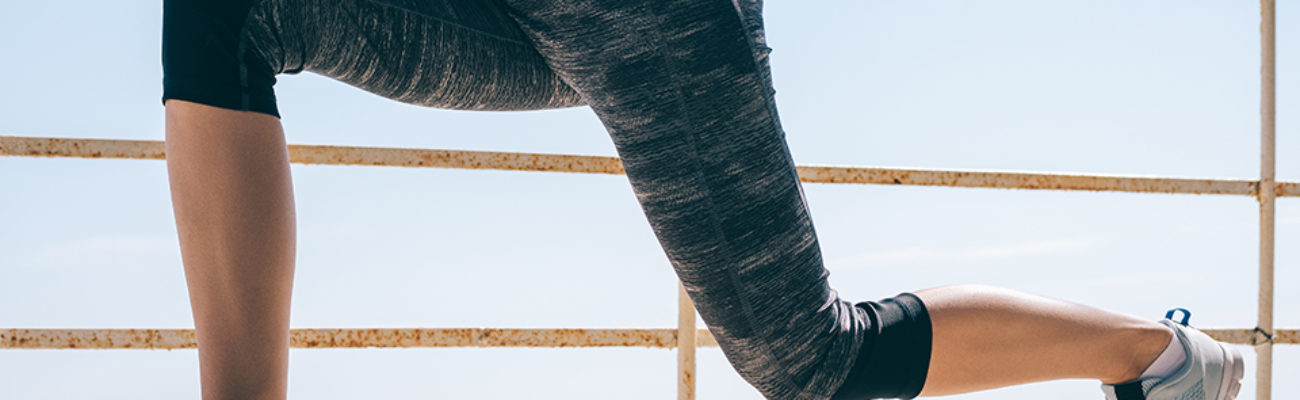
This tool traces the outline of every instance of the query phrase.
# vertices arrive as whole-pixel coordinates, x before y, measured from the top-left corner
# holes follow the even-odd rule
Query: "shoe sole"
[[[1225,344],[1219,343],[1220,348],[1223,352],[1224,361],[1222,379],[1219,388],[1219,392],[1216,399],[1227,400],[1235,400],[1241,388],[1241,381],[1244,376],[1244,362],[1241,353],[1236,349]]]

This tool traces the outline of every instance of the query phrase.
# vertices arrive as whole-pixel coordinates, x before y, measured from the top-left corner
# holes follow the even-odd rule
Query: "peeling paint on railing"
[[[1258,181],[1241,179],[1213,179],[1110,175],[1021,172],[825,166],[797,166],[802,181],[810,183],[871,184],[1017,189],[1235,195],[1256,196]],[[290,162],[302,164],[419,167],[608,174],[624,173],[619,158],[602,156],[425,149],[301,145],[289,145]],[[153,141],[0,136],[0,155],[13,156],[146,159],[160,160],[165,158],[163,142]],[[1300,196],[1300,182],[1277,182],[1276,187],[1277,196]]]
[[[628,347],[677,348],[677,329],[526,329],[453,328],[449,329],[292,329],[290,345],[295,348],[397,348],[420,347]],[[0,349],[184,349],[196,347],[196,337],[193,329],[0,329]],[[696,335],[697,347],[717,347],[716,343],[706,330],[700,329]]]
[[[290,345],[295,348],[404,348],[427,347],[615,347],[677,348],[677,329],[527,329],[451,328],[447,329],[292,329]],[[185,349],[197,347],[193,329],[0,329],[0,349]],[[1210,336],[1223,342],[1246,345],[1261,344],[1265,339],[1254,329],[1203,329]],[[1300,329],[1278,329],[1273,338],[1273,344],[1300,344]],[[705,328],[696,331],[696,347],[717,347],[717,343]]]

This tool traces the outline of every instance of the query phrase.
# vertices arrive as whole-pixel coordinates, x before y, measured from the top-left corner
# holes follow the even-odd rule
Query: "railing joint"
[[[1274,344],[1275,342],[1274,336],[1260,327],[1254,327],[1253,334],[1251,340],[1251,346],[1257,346],[1267,344]]]

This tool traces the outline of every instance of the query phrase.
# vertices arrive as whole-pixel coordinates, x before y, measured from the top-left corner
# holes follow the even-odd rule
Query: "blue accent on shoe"
[[[1184,326],[1189,326],[1188,323],[1191,315],[1190,311],[1184,308],[1174,308],[1167,311],[1165,318],[1168,319],[1173,320],[1175,313],[1181,310],[1184,315],[1180,323],[1179,321],[1178,323]]]

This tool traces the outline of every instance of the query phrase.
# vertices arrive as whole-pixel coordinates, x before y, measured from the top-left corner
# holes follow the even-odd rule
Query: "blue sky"
[[[1053,171],[1245,178],[1258,175],[1258,6],[1252,2],[1170,1],[861,1],[769,2],[766,15],[778,105],[793,155],[802,164]],[[675,323],[675,279],[623,176],[361,167],[294,166],[300,235],[293,315],[294,327],[672,327]],[[874,299],[924,287],[967,282],[994,284],[1156,319],[1174,305],[1193,309],[1193,326],[1241,328],[1255,326],[1257,207],[1248,197],[1047,192],[809,184],[805,188],[834,286],[848,299]],[[0,328],[179,328],[192,327],[162,161],[0,158]],[[159,1],[13,2],[0,11],[0,135],[162,139]],[[674,396],[674,355],[670,350],[407,349],[399,350],[293,350],[290,397],[301,399],[395,398],[584,398],[663,399]],[[313,74],[282,77],[277,89],[290,143],[468,149],[614,155],[613,146],[587,109],[513,113],[479,113],[435,110],[395,103]],[[0,397],[19,399],[198,398],[197,359],[194,351],[0,351]],[[1279,100],[1278,177],[1300,181],[1291,71],[1300,16],[1284,4],[1279,10]],[[1300,328],[1300,251],[1300,205],[1283,198],[1278,204],[1277,326]],[[757,399],[715,349],[701,350],[700,399]],[[1066,380],[953,397],[957,399],[1100,399],[1095,382]],[[1300,396],[1300,347],[1280,345],[1275,352],[1275,399]],[[1250,361],[1242,398],[1253,398],[1253,351],[1241,348]]]

